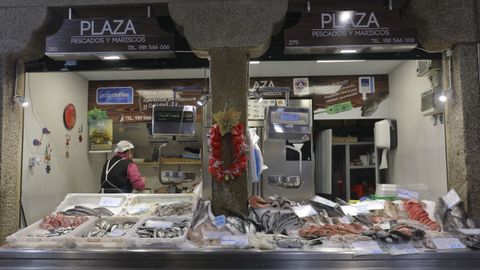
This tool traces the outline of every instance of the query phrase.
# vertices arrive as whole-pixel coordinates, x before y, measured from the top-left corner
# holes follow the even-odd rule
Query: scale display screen
[[[154,106],[152,113],[152,131],[153,135],[194,135],[195,133],[196,107],[192,106]]]
[[[281,115],[279,116],[280,120],[285,121],[299,121],[300,119],[300,115],[296,113],[286,113],[284,112],[279,114]]]
[[[266,110],[265,125],[268,139],[276,139],[299,140],[307,141],[310,140],[311,126],[311,109],[304,107],[292,107],[270,106]]]

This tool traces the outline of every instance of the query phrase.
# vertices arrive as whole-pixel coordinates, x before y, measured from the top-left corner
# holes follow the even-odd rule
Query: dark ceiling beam
[[[288,10],[291,12],[307,12],[307,6],[310,1],[310,12],[317,12],[329,10],[367,10],[377,12],[387,11],[390,5],[389,0],[309,0],[289,0],[289,6]],[[406,7],[408,0],[392,0],[392,9],[403,9]]]

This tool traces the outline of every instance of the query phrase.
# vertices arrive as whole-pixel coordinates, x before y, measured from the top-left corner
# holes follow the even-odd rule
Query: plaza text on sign
[[[285,41],[285,53],[337,53],[342,48],[359,50],[366,52],[401,51],[405,51],[413,49],[417,44],[415,29],[404,22],[399,14],[393,12],[381,13],[358,11],[330,11],[326,12],[304,14],[297,25],[284,31]]]
[[[165,32],[160,28],[156,20],[151,18],[117,18],[113,19],[80,19],[64,20],[62,27],[57,33],[46,38],[46,54],[52,58],[59,57],[63,54],[76,55],[94,53],[131,55],[135,58],[142,58],[142,54],[155,57],[155,53],[169,53],[173,54],[174,48],[174,39],[173,35]]]

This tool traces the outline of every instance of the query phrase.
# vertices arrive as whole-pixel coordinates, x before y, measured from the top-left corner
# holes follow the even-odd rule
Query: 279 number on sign
[[[287,44],[289,45],[287,46],[298,46],[300,44],[299,40],[288,40]]]

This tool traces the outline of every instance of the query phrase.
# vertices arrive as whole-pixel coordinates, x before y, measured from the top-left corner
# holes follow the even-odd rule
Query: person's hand
[[[144,183],[146,183],[146,177],[142,176],[141,178]]]

